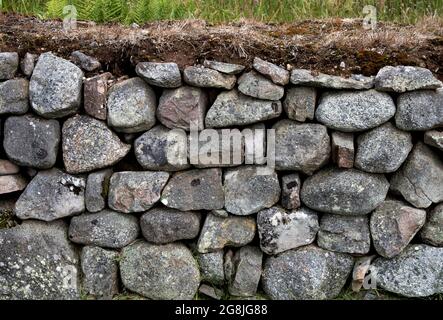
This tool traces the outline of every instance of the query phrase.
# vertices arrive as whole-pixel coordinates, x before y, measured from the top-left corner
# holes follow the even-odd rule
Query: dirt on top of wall
[[[205,59],[212,59],[226,62],[238,63],[250,66],[253,58],[257,56],[284,66],[309,69],[331,74],[347,75],[351,73],[360,73],[373,76],[384,65],[413,65],[429,68],[443,81],[443,25],[436,20],[425,21],[415,26],[405,26],[393,24],[379,23],[375,31],[365,30],[361,20],[339,19],[304,21],[287,24],[272,25],[248,21],[214,26],[199,20],[169,21],[150,23],[143,26],[124,26],[116,24],[97,25],[91,22],[79,22],[76,30],[68,32],[63,31],[63,22],[59,20],[51,20],[43,21],[36,18],[10,14],[0,14],[0,51],[18,51],[22,57],[26,52],[36,53],[50,51],[67,58],[73,50],[80,50],[99,59],[106,70],[118,75],[133,73],[133,65],[141,61],[174,61],[181,67],[200,63]]]

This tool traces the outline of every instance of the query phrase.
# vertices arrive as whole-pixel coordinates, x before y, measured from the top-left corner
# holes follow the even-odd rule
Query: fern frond
[[[68,6],[68,0],[49,0],[46,6],[46,15],[51,18],[59,18],[63,16],[63,9],[67,4]]]

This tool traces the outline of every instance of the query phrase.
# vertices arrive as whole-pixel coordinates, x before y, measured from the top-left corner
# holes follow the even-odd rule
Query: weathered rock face
[[[331,252],[312,245],[305,247],[288,251],[274,257],[267,258],[264,267],[262,278],[263,288],[265,292],[271,299],[280,300],[331,299],[335,297],[339,294],[352,270],[354,262],[352,257],[346,254]],[[291,269],[291,273],[286,271]]]
[[[407,66],[395,66],[397,67],[387,66],[380,69],[375,79],[375,88],[380,91],[401,92],[423,89],[435,89],[441,87],[442,83],[437,79],[435,78],[430,70],[424,68]]]
[[[258,247],[246,246],[239,249],[235,254],[233,258],[233,273],[231,279],[229,279],[229,284],[228,289],[230,294],[234,296],[247,297],[252,296],[256,293],[261,276],[262,270],[262,264],[263,254]]]
[[[19,166],[16,165],[8,160],[0,159],[0,176],[6,175],[10,175],[18,173],[20,170]]]
[[[28,101],[29,97],[29,82],[25,79],[13,79],[0,83],[0,115],[7,114],[23,114],[27,112],[29,107]]]
[[[348,78],[344,78],[337,76],[328,75],[321,73],[316,73],[309,70],[303,69],[292,69],[291,76],[290,80],[293,85],[310,86],[323,88],[336,89],[353,89],[358,90],[369,89],[373,88],[374,84],[374,77],[367,77],[360,75],[353,75]]]
[[[217,61],[205,60],[203,64],[205,67],[219,71],[219,72],[231,75],[237,74],[243,71],[245,68],[244,66],[235,64],[227,63],[225,63]]]
[[[82,91],[83,72],[76,66],[72,63],[56,56],[50,53],[41,54],[33,72],[30,82],[29,90],[31,106],[36,113],[47,118],[58,118],[71,115],[77,112],[80,107]]]
[[[416,207],[421,208],[427,208],[433,203],[437,203],[443,201],[443,163],[439,156],[422,143],[420,141],[413,149],[401,169],[394,174],[391,180],[391,189],[395,192],[400,193],[405,199]]]
[[[354,145],[354,135],[351,133],[345,133],[336,131],[332,133],[331,138],[332,148],[331,146],[332,158],[333,162],[340,168],[352,168],[354,165],[354,152],[355,154]]]
[[[90,72],[101,68],[101,63],[96,59],[78,50],[71,53],[70,58],[74,63],[84,70]]]
[[[224,267],[224,254],[223,250],[220,250],[212,252],[206,253],[202,253],[197,255],[197,259],[200,269],[202,280],[210,283],[216,285],[221,285],[225,282]]]
[[[396,109],[393,99],[386,93],[371,90],[357,92],[349,91],[336,91],[326,92],[322,95],[315,114],[318,121],[330,128],[346,132],[363,131],[380,125],[387,121],[394,116]]]
[[[19,63],[19,57],[17,53],[15,52],[0,52],[0,80],[6,80],[14,78],[15,75],[17,71]]]
[[[108,79],[112,76],[110,73],[105,73],[91,78],[85,79],[84,84],[84,108],[87,114],[91,115],[91,116],[100,120],[107,120],[107,99],[108,87],[107,83]]]
[[[20,175],[2,175],[4,176],[0,176],[0,194],[6,194],[11,193],[25,189],[25,188],[27,184],[26,180]]]
[[[403,253],[392,259],[380,258],[375,260],[373,264],[377,275],[377,285],[385,290],[409,297],[424,297],[443,292],[442,278],[443,260],[443,248],[437,248],[425,245],[410,245],[405,249]]]
[[[256,72],[252,71],[242,75],[238,80],[238,90],[242,93],[248,96],[255,98],[267,100],[279,100],[283,97],[284,93],[284,88],[281,86],[275,84],[270,80],[259,74]]]
[[[294,87],[287,90],[286,97],[283,103],[283,107],[289,119],[290,119],[302,122],[306,121],[307,119],[312,120],[314,119],[316,102],[317,102],[317,89],[310,87]]]
[[[304,204],[311,208],[322,212],[346,215],[362,215],[367,214],[376,208],[386,197],[389,187],[389,183],[383,175],[366,173],[355,169],[345,169],[327,168],[306,179],[301,190],[301,199]]]
[[[102,210],[105,208],[108,195],[109,183],[110,178],[113,172],[112,169],[106,169],[100,171],[89,174],[87,179],[85,193],[85,203],[86,207],[89,212],[97,212]]]
[[[37,221],[27,221],[19,226],[9,229],[0,229],[0,300],[13,300],[17,299],[38,300],[79,299],[80,295],[78,260],[77,252],[67,238],[67,226],[61,221],[49,223]]]
[[[30,77],[35,67],[35,64],[38,59],[38,56],[34,54],[28,53],[26,53],[23,59],[20,64],[20,68],[22,72],[26,77]]]
[[[173,88],[180,87],[182,83],[180,71],[176,63],[166,63],[146,62],[142,62],[137,64],[136,69],[136,73],[142,78],[149,84],[155,86],[166,88]]]
[[[200,278],[199,268],[189,249],[181,243],[161,245],[150,244],[142,241],[139,241],[123,249],[120,264],[120,271],[123,284],[126,288],[132,291],[151,299],[162,300],[166,300],[171,299],[176,300],[189,300],[193,298],[198,289]]]
[[[424,137],[424,143],[425,143],[440,150],[441,151],[443,151],[443,131],[432,130],[430,131],[425,132]]]
[[[382,203],[371,215],[370,225],[372,237],[376,251],[382,256],[386,258],[391,258],[401,253],[424,224],[426,219],[426,211],[411,207],[400,201],[388,200]]]
[[[83,212],[85,209],[84,192],[85,188],[85,179],[80,177],[75,177],[54,168],[49,170],[41,171],[33,178],[19,198],[16,203],[14,212],[17,217],[21,219],[34,219],[46,221],[50,221],[77,214]]]
[[[281,203],[284,208],[289,209],[295,209],[300,207],[300,194],[301,182],[298,172],[293,174],[286,175],[282,177]]]
[[[272,127],[275,129],[275,165],[277,170],[297,170],[307,174],[311,174],[323,166],[328,161],[330,154],[330,139],[325,126],[318,124],[302,124],[289,120],[281,120]]]
[[[310,244],[314,241],[319,229],[318,217],[317,213],[307,208],[301,208],[297,210],[287,211],[279,207],[274,207],[260,211],[257,216],[257,226],[260,239],[260,247],[262,251],[269,255],[274,255],[292,249]]]
[[[113,165],[122,159],[130,150],[130,145],[122,143],[118,137],[102,122],[88,116],[78,115],[69,119],[64,123],[62,131],[63,143],[63,158],[66,169],[69,173],[81,173],[103,168]]]
[[[421,230],[420,235],[422,240],[426,243],[436,246],[443,247],[443,204],[439,204],[428,214],[428,218],[425,225]]]
[[[217,88],[231,90],[235,85],[236,81],[236,77],[233,75],[227,75],[219,72],[213,69],[206,68],[201,66],[191,66],[184,69],[184,81],[188,84],[196,87]]]
[[[269,79],[276,84],[284,86],[289,83],[289,79],[290,75],[289,71],[288,71],[283,68],[269,62],[261,59],[256,56],[253,61],[253,68],[258,72]]]

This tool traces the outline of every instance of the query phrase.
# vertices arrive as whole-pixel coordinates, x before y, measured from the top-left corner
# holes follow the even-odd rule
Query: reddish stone
[[[23,190],[26,187],[27,183],[25,179],[20,175],[7,175],[5,176],[0,176],[0,194],[5,194]]]
[[[354,145],[353,134],[350,133],[334,132],[332,134],[332,158],[334,163],[336,163],[339,168],[352,168],[354,163]]]
[[[109,73],[105,73],[94,77],[86,79],[84,83],[84,106],[86,113],[100,120],[106,120],[107,116],[107,108],[106,104],[107,100],[107,80],[113,76]]]

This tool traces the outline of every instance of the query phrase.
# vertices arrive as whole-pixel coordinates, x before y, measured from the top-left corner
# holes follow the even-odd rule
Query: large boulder
[[[403,92],[424,89],[435,89],[441,87],[442,83],[436,78],[435,78],[430,70],[424,68],[409,66],[385,66],[379,70],[375,78],[375,88],[380,91],[399,92]]]
[[[23,114],[27,112],[29,108],[29,85],[28,80],[24,79],[13,79],[0,83],[0,115],[7,114]]]
[[[284,93],[284,89],[283,87],[273,83],[272,81],[266,78],[255,71],[251,71],[242,75],[238,80],[238,90],[242,93],[248,96],[259,99],[268,100],[279,100],[283,97]]]
[[[427,220],[424,226],[420,231],[420,235],[423,242],[428,243],[435,246],[443,247],[443,202],[434,208],[428,215]]]
[[[182,83],[180,71],[176,63],[169,63],[147,62],[139,62],[136,67],[136,73],[144,80],[149,84],[155,86],[166,88],[173,88],[180,87]]]

